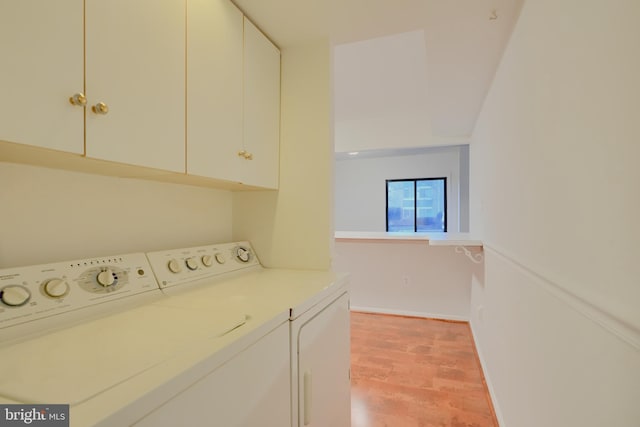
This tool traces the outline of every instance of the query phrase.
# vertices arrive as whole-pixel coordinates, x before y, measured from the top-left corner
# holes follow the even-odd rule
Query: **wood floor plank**
[[[473,342],[468,323],[365,313],[351,312],[351,343],[352,427],[498,427]]]

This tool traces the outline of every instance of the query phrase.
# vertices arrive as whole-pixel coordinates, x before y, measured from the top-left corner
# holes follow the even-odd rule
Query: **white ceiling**
[[[334,46],[334,96],[336,135],[336,151],[343,151],[457,144],[466,142],[473,129],[477,116],[524,0],[234,0],[237,5],[282,48],[306,44],[322,39],[329,40]]]

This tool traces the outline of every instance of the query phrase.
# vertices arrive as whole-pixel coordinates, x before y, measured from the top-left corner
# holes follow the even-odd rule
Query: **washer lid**
[[[0,349],[0,395],[19,402],[32,403],[62,403],[76,405],[163,362],[198,340],[213,339],[243,324],[247,318],[244,313],[227,311],[213,317],[210,313],[194,311],[187,312],[183,309],[172,307],[144,306]]]

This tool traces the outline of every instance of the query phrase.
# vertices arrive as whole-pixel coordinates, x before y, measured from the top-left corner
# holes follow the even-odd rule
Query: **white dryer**
[[[348,326],[350,322],[349,296],[345,289],[329,296],[305,312],[300,313],[294,308],[291,313],[290,324],[291,332],[292,398],[292,417],[294,427],[310,426],[315,427],[327,426],[340,427],[351,427],[350,376],[350,331]]]
[[[347,427],[351,425],[350,410],[350,330],[348,276],[326,271],[317,271],[263,268],[248,242],[180,249],[147,254],[161,286],[171,297],[163,301],[163,305],[194,310],[216,310],[220,303],[241,305],[246,312],[257,314],[263,311],[275,313],[285,312],[288,318],[287,355],[279,353],[282,360],[286,360],[290,367],[286,375],[291,385],[285,396],[289,399],[290,421],[279,425],[327,427]],[[273,363],[262,354],[248,363],[276,372],[268,363]],[[274,414],[264,413],[261,423],[247,424],[243,426],[265,426]],[[273,411],[281,413],[284,403],[272,405]],[[242,274],[238,275],[237,264],[242,266]],[[165,412],[177,411],[175,406]],[[208,267],[204,261],[214,261]]]

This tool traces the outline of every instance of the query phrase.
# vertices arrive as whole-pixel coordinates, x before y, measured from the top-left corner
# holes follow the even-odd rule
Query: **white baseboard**
[[[351,311],[367,313],[384,314],[406,316],[413,317],[428,318],[442,320],[469,322],[469,317],[443,314],[439,313],[430,313],[409,311],[394,309],[381,308],[371,307],[351,306]]]
[[[502,413],[495,394],[495,390],[492,383],[491,379],[489,375],[481,349],[478,345],[478,340],[477,340],[473,326],[473,323],[469,322],[475,349],[478,356],[485,381],[487,388],[499,426],[506,426]]]

